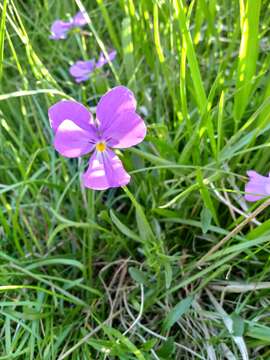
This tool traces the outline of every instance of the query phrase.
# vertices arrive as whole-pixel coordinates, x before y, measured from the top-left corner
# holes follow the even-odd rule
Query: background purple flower
[[[78,12],[71,20],[66,22],[61,20],[58,20],[54,21],[51,27],[51,34],[49,38],[55,40],[65,39],[66,38],[68,33],[71,29],[79,27],[83,27],[87,22],[85,17],[83,13],[82,12]]]
[[[253,170],[247,172],[248,177],[249,175],[249,180],[245,187],[245,199],[250,202],[255,202],[265,197],[270,196],[270,176],[266,177],[259,174],[255,171],[251,171]]]
[[[56,40],[65,39],[67,36],[68,31],[72,28],[72,22],[65,22],[61,20],[57,20],[52,24],[51,28],[51,32],[50,39]]]
[[[95,68],[99,68],[103,66],[108,63],[107,59],[104,56],[102,52],[99,57],[98,61],[96,64],[94,59],[87,61],[78,61],[71,66],[69,70],[69,72],[74,78],[77,83],[79,83],[85,81],[89,78],[91,73],[93,72]],[[108,53],[109,61],[113,61],[116,56],[116,52],[117,51],[113,50]]]
[[[98,60],[96,64],[96,68],[99,68],[103,66],[108,63],[108,61],[105,56],[103,52],[101,52]],[[112,61],[115,59],[117,53],[116,50],[110,50],[112,51],[108,52],[108,56],[111,62]]]
[[[74,27],[82,27],[87,24],[87,21],[85,16],[83,12],[79,11],[81,12],[79,12],[74,16],[72,20],[73,26]]]
[[[95,68],[95,60],[91,60],[87,61],[78,61],[72,65],[69,69],[69,73],[73,76],[76,82],[79,83],[88,79],[91,73]]]
[[[135,145],[141,142],[144,138],[146,134],[146,127],[144,122],[136,112],[136,101],[132,92],[127,88],[123,86],[117,86],[105,94],[100,100],[97,106],[96,117],[97,117],[95,125],[92,115],[82,104],[72,101],[61,101],[52,106],[49,110],[49,116],[52,128],[55,134],[54,145],[55,149],[62,155],[70,158],[79,157],[91,152],[93,152],[89,162],[89,166],[83,177],[83,182],[86,187],[97,190],[104,190],[113,187],[125,186],[130,180],[130,177],[124,168],[121,161],[118,157],[112,150],[114,148],[127,148]]]

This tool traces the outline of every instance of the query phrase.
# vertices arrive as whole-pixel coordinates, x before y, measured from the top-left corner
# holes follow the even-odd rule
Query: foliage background
[[[0,359],[128,359],[269,359],[270,328],[269,313],[269,253],[270,231],[269,210],[263,205],[246,203],[242,195],[248,169],[254,169],[266,175],[269,170],[269,112],[270,108],[269,61],[269,2],[265,0],[218,1],[214,0],[138,0],[38,1],[2,0],[0,34],[0,262]],[[144,144],[124,152],[122,159],[133,178],[127,189],[114,189],[103,192],[95,192],[81,188],[80,177],[88,160],[71,160],[60,157],[51,146],[52,136],[47,116],[48,106],[63,98],[73,98],[86,104],[94,111],[99,98],[107,89],[120,83],[133,89],[138,101],[139,111],[147,123],[148,134]],[[82,85],[74,84],[68,73],[68,68],[76,59],[97,57],[103,47],[117,49],[117,58],[113,64],[92,75],[91,80]],[[82,33],[74,32],[64,41],[53,41],[48,38],[51,24],[56,18],[66,19],[84,6],[91,20]]]

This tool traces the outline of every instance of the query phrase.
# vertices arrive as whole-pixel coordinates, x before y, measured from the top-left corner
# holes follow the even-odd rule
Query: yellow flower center
[[[106,149],[106,144],[104,142],[100,142],[96,144],[96,150],[102,152],[104,152]]]

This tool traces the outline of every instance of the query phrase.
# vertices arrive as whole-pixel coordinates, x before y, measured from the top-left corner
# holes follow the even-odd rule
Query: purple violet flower
[[[54,21],[51,27],[51,34],[49,38],[55,40],[67,39],[66,38],[68,33],[71,29],[83,27],[87,22],[85,17],[83,13],[82,12],[78,12],[70,21],[66,21],[58,20]]]
[[[61,20],[57,20],[52,24],[51,29],[51,34],[49,38],[53,40],[55,40],[66,39],[68,31],[72,28],[72,23],[70,22],[66,22]]]
[[[245,197],[246,201],[253,202],[255,202],[265,197],[270,196],[270,174],[266,177],[259,174],[255,171],[252,170],[247,172],[248,177],[249,175],[249,180],[245,187]]]
[[[89,78],[91,73],[97,68],[99,68],[103,66],[108,63],[108,61],[105,57],[103,53],[100,53],[99,59],[98,60],[96,64],[94,59],[88,61],[84,61],[80,60],[76,62],[69,68],[69,72],[74,78],[77,83],[79,83],[85,81]],[[117,54],[115,50],[111,50],[108,54],[110,61],[114,60]]]
[[[146,127],[144,122],[136,112],[136,101],[132,92],[127,88],[123,86],[117,86],[102,96],[97,106],[96,113],[96,123],[91,114],[82,104],[74,101],[64,100],[58,102],[49,108],[48,112],[52,128],[55,134],[54,143],[55,149],[62,155],[69,158],[74,158],[82,156],[88,153],[93,152],[89,162],[89,166],[87,170],[83,175],[83,182],[85,187],[97,190],[104,190],[110,188],[123,186],[129,183],[130,177],[124,168],[121,161],[112,149],[117,148],[122,149],[131,147],[141,142],[144,138],[146,134]]]
[[[87,24],[87,20],[83,12],[79,11],[72,19],[73,27],[82,27],[86,25]]]
[[[96,68],[98,68],[103,67],[106,63],[107,65],[108,61],[105,56],[103,52],[101,52],[98,60],[96,64]],[[108,52],[108,57],[111,62],[115,59],[117,53],[116,50],[112,50]]]
[[[90,60],[88,61],[78,61],[72,65],[69,69],[69,73],[73,76],[76,82],[79,83],[87,80],[89,77],[91,73],[95,68],[95,60]]]

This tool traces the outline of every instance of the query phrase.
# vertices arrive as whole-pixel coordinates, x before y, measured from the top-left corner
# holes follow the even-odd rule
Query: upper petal
[[[74,158],[79,157],[88,153],[94,148],[95,144],[95,135],[91,132],[91,127],[87,130],[81,128],[72,121],[70,120],[64,120],[58,127],[55,135],[54,144],[55,149],[62,155],[69,158]]]
[[[57,40],[61,39],[65,39],[67,35],[67,33],[72,27],[72,23],[70,22],[65,22],[61,20],[57,20],[55,21],[54,21],[51,27],[51,34],[50,39]]]
[[[248,183],[245,186],[245,198],[247,201],[254,202],[259,200],[265,197],[270,195],[270,179],[269,177],[265,177],[252,170],[247,172],[249,179]]]
[[[108,61],[105,56],[103,52],[101,52],[97,62],[96,64],[96,68],[99,68],[103,66],[108,63]],[[115,58],[117,53],[116,50],[112,50],[108,52],[108,57],[110,61],[113,61]]]
[[[132,92],[127,88],[123,86],[117,86],[109,91],[104,95],[101,98],[97,106],[96,115],[100,126],[100,130],[103,132],[111,123],[120,114],[125,111],[135,111],[136,107],[136,101],[134,96]]]
[[[88,130],[90,124],[94,128],[92,116],[88,109],[81,104],[77,102],[68,100],[61,100],[49,108],[48,113],[52,129],[55,132],[60,124],[65,120],[72,120],[76,124],[82,128]]]
[[[85,187],[90,188],[96,190],[104,190],[109,188],[120,187],[125,185],[129,183],[130,177],[123,167],[122,162],[114,152],[108,149],[106,151],[102,152],[95,151],[90,160],[88,168],[86,172],[83,176],[83,180]]]
[[[73,18],[73,26],[76,27],[81,27],[87,24],[87,22],[86,17],[85,17],[83,12],[79,11]]]
[[[123,111],[117,116],[112,118],[111,124],[104,130],[103,135],[104,139],[108,139],[108,146],[118,148],[127,148],[135,145],[141,142],[144,138],[146,134],[146,127],[144,122],[138,114],[133,111]]]
[[[94,60],[84,61],[80,60],[76,62],[70,67],[69,71],[71,75],[77,77],[82,76],[92,71],[94,71],[93,70],[95,66],[95,62]]]
[[[260,174],[253,170],[249,170],[248,172],[247,170],[247,174],[250,180],[253,180],[259,183],[265,183],[266,180],[267,182],[268,177],[266,177]]]

